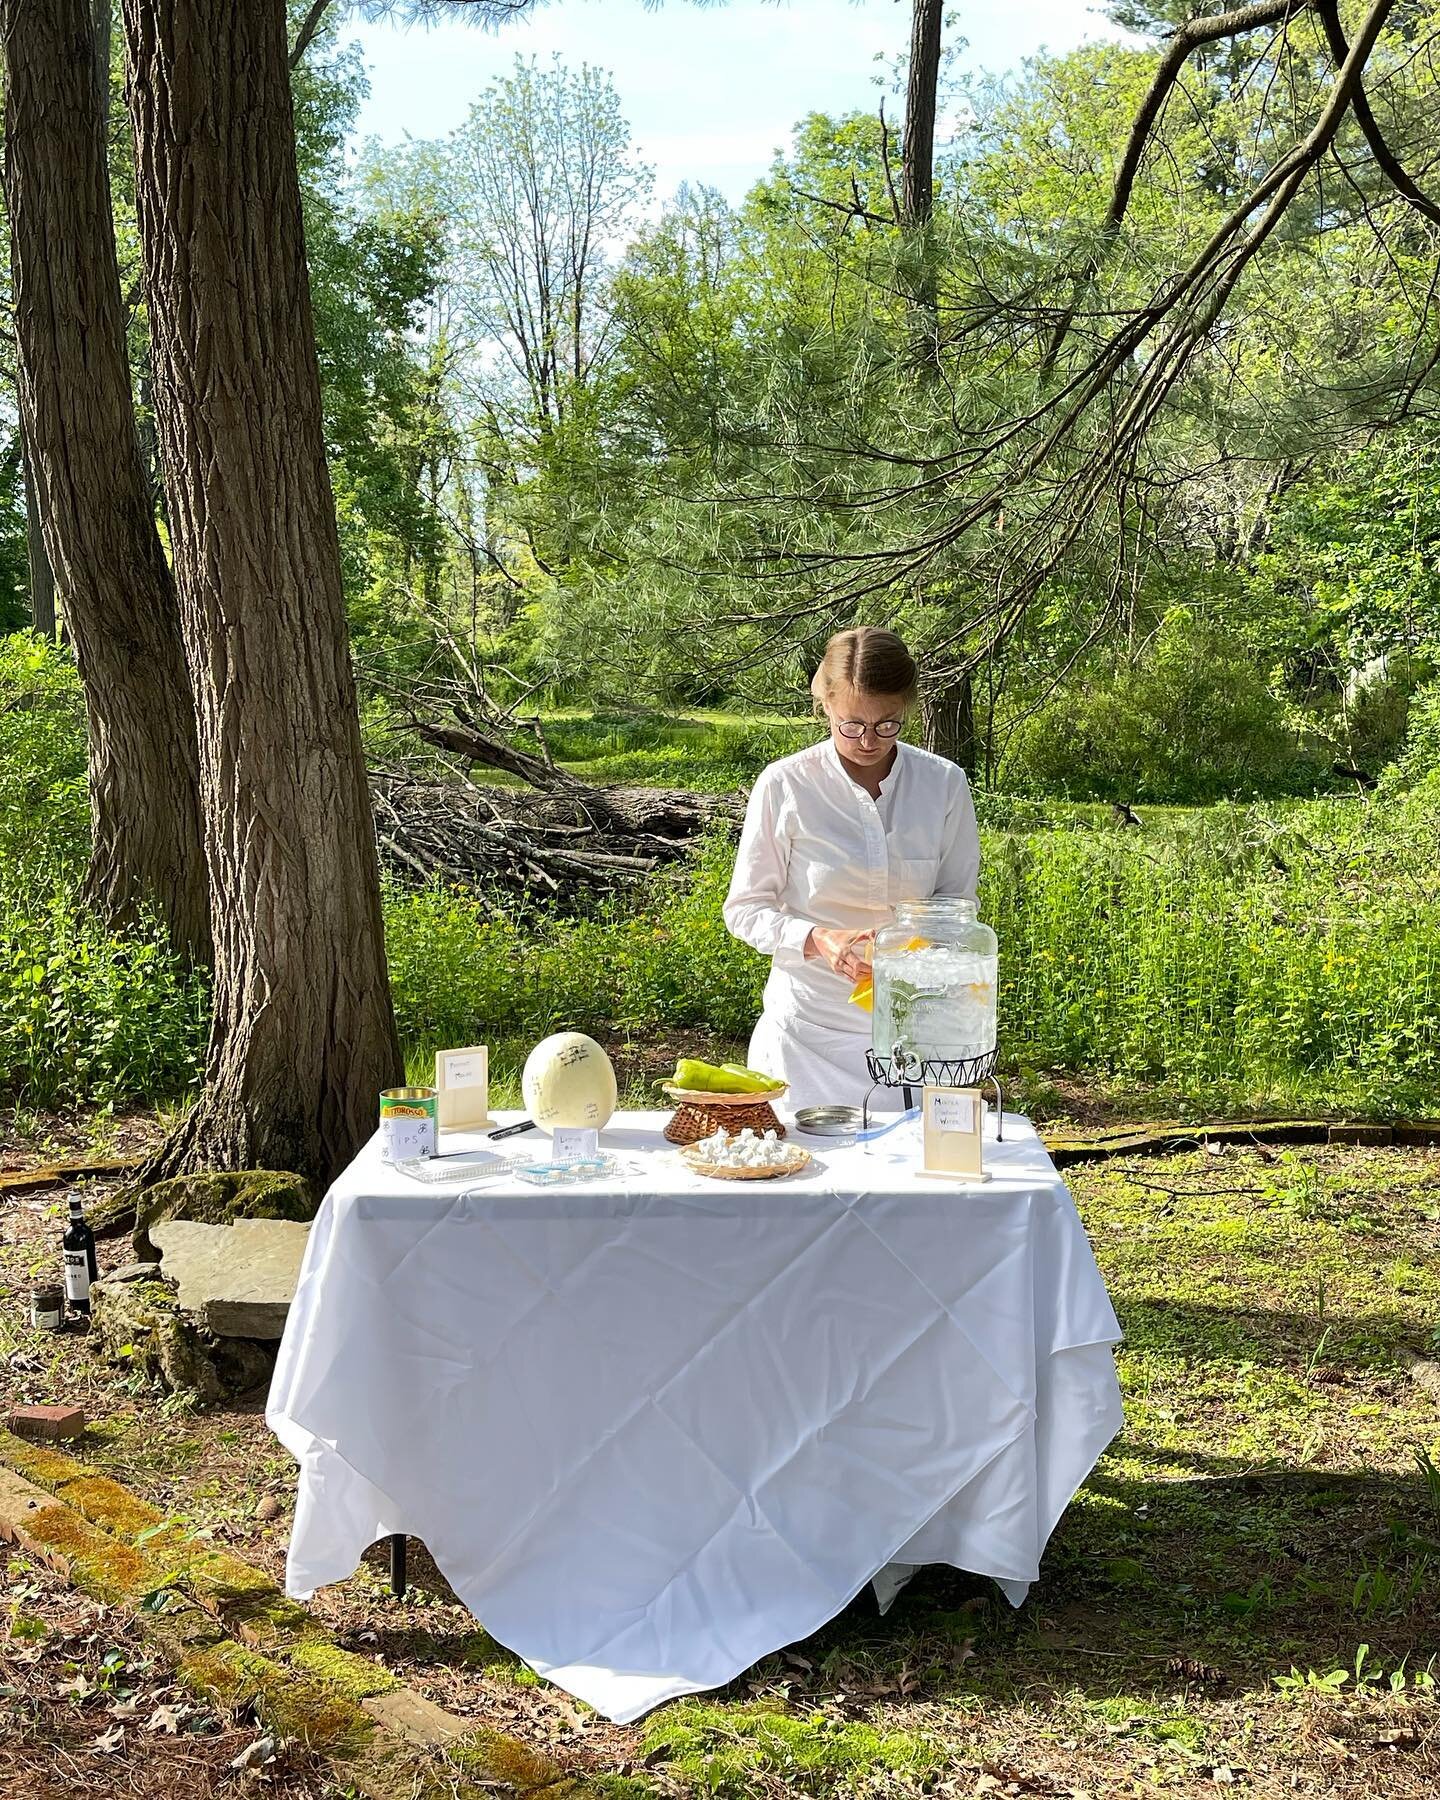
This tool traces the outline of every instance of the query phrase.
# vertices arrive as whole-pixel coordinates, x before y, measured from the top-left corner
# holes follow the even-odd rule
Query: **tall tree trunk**
[[[933,168],[938,80],[941,56],[944,0],[914,0],[903,144],[902,195],[902,224],[909,230],[928,224],[933,214]]]
[[[976,749],[972,675],[967,671],[956,680],[941,687],[928,688],[922,692],[921,709],[925,747],[957,763],[971,776],[975,775]]]
[[[335,511],[326,460],[289,86],[283,0],[123,0],[139,225],[153,356],[155,401],[181,607],[199,725],[201,788],[215,927],[215,985],[205,1093],[154,1169],[269,1165],[329,1178],[374,1130],[377,1091],[401,1075],[384,953],[377,858],[347,636]]]
[[[136,435],[114,238],[90,0],[0,0],[0,32],[6,71],[5,180],[11,230],[21,416],[47,552],[58,577],[87,707],[93,845],[88,898],[104,918],[123,923],[145,902],[166,918],[176,945],[196,959],[209,960],[209,910],[200,833],[195,725],[172,580],[158,536]]]
[[[940,371],[937,306],[938,284],[931,234],[934,206],[934,151],[944,0],[914,0],[903,139],[901,225],[907,237],[910,333],[918,368],[934,379]],[[968,673],[942,688],[927,686],[922,694],[922,726],[925,747],[960,764],[972,776],[975,769],[975,744],[972,679]]]
[[[933,169],[939,71],[941,58],[944,0],[913,0],[912,31],[903,137],[901,225],[911,239],[911,287],[915,310],[914,329],[933,345],[937,283],[930,237],[934,203]]]
[[[57,616],[54,573],[45,545],[40,503],[23,417],[20,429],[22,480],[26,511],[26,536],[31,620],[34,630],[48,637],[54,638]]]
[[[101,128],[108,144],[110,104],[110,77],[113,24],[112,0],[91,0],[93,24],[93,51],[99,95]]]

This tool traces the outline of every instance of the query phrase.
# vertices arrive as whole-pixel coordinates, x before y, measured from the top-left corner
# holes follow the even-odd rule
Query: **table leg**
[[[392,1593],[396,1598],[404,1598],[407,1588],[406,1553],[406,1538],[402,1533],[390,1537],[390,1582]]]

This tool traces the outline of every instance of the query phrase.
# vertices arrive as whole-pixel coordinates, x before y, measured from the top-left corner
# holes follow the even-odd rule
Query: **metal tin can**
[[[65,1326],[66,1301],[64,1289],[58,1285],[48,1284],[34,1288],[31,1295],[30,1310],[31,1326],[38,1330],[61,1331]]]
[[[438,1105],[436,1089],[428,1087],[404,1087],[381,1091],[380,1100],[381,1159],[391,1163],[435,1156],[437,1149],[437,1119]]]

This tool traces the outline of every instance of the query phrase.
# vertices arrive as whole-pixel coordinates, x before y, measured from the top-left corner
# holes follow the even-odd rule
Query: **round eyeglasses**
[[[903,719],[886,719],[876,722],[853,720],[836,721],[836,728],[840,735],[849,740],[857,740],[863,737],[867,730],[872,731],[877,738],[887,740],[897,737],[903,729]]]

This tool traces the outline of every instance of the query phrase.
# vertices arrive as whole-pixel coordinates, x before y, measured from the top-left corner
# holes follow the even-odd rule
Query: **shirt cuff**
[[[813,922],[803,918],[788,918],[782,929],[780,943],[782,948],[792,950],[803,959],[806,942],[814,926]]]

